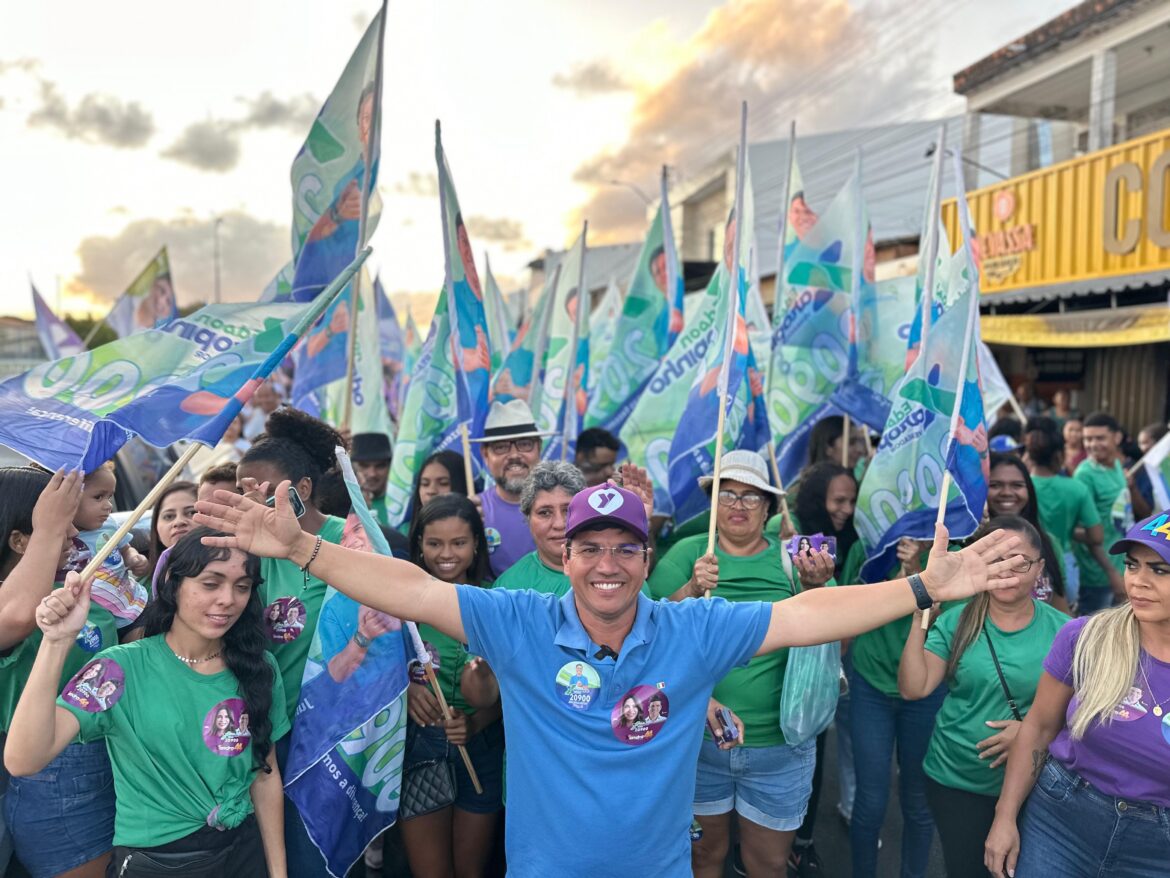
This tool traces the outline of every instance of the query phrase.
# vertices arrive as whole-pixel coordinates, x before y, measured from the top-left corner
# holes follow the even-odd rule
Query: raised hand
[[[36,621],[42,632],[45,641],[56,642],[72,642],[85,625],[90,605],[90,591],[92,583],[92,577],[82,582],[78,572],[67,572],[64,586],[53,591],[41,601],[36,610]]]
[[[619,476],[618,480],[610,479],[612,483],[617,484],[635,493],[641,500],[644,506],[648,521],[653,515],[654,496],[652,481],[647,470],[627,460],[619,468]]]
[[[358,621],[358,631],[363,637],[373,640],[387,632],[399,630],[401,626],[398,620],[387,614],[363,605],[359,608]]]
[[[944,525],[936,524],[935,539],[929,555],[927,568],[922,574],[923,583],[931,597],[938,601],[958,600],[992,588],[1006,588],[1018,584],[1020,578],[1012,573],[1012,567],[1019,562],[1018,550],[1023,544],[1018,535],[1002,530],[996,530],[958,552],[947,552],[949,533]]]
[[[59,469],[52,477],[39,496],[32,513],[32,529],[34,533],[43,531],[50,532],[67,533],[76,514],[83,487],[83,478],[81,472],[74,470],[67,473]]]
[[[215,492],[215,501],[197,501],[195,522],[223,532],[229,536],[209,536],[203,538],[204,545],[239,549],[262,557],[287,558],[303,533],[288,498],[289,481],[285,480],[278,485],[275,492],[275,507],[270,507],[244,496],[221,490]]]
[[[137,578],[141,579],[150,573],[152,569],[148,557],[141,554],[131,547],[127,547],[124,556],[124,560],[128,569]]]

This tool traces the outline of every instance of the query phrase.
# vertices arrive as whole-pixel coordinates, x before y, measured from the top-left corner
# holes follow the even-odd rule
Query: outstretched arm
[[[207,545],[240,549],[262,557],[285,558],[312,573],[359,603],[399,618],[426,623],[462,642],[466,640],[455,587],[432,577],[413,564],[388,557],[349,549],[322,540],[317,549],[317,537],[301,530],[287,497],[289,481],[276,486],[275,509],[228,491],[216,491],[214,501],[198,501],[195,519],[198,523],[224,532],[227,536],[202,538]]]
[[[764,654],[784,647],[814,645],[852,637],[913,613],[917,609],[915,597],[906,578],[882,583],[848,588],[812,589],[773,605],[768,631],[757,654]],[[928,569],[922,573],[923,584],[935,602],[961,599],[993,587],[1010,587],[1019,581],[1010,573],[1021,539],[1000,529],[956,553],[947,553],[948,532],[944,526],[937,524],[935,539],[930,555]]]

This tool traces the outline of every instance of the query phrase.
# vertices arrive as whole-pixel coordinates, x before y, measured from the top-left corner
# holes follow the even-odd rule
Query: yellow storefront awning
[[[1080,348],[1110,347],[1170,341],[1170,305],[1158,304],[1110,309],[1036,315],[985,315],[981,317],[981,334],[985,343],[1035,347]]]

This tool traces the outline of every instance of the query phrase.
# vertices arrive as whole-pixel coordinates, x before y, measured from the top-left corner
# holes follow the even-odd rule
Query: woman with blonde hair
[[[1033,704],[1010,750],[1003,787],[985,849],[985,865],[996,878],[1059,875],[1065,878],[1111,874],[1140,878],[1165,875],[1170,847],[1170,539],[1169,510],[1136,524],[1109,552],[1125,555],[1124,585],[1128,601],[1120,606],[1071,621],[1061,629],[1045,661]]]

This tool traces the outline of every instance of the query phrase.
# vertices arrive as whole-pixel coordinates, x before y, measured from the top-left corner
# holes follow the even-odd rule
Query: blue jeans
[[[901,878],[923,878],[927,867],[935,825],[925,796],[925,776],[922,765],[933,730],[934,719],[947,691],[943,685],[925,699],[912,701],[889,697],[868,683],[854,670],[850,677],[852,725],[851,731],[856,775],[856,789],[850,832],[854,878],[871,878],[876,874],[879,835],[885,816],[890,786],[891,760],[896,747],[899,769],[899,793],[903,822],[901,865]]]
[[[12,838],[15,855],[34,878],[50,878],[89,862],[112,850],[115,812],[115,791],[105,741],[92,743],[69,745],[41,771],[31,776],[11,778],[4,804],[4,818]]]
[[[1016,878],[1045,878],[1058,875],[1062,878],[1096,878],[1101,875],[1115,875],[1130,878],[1158,878],[1167,874],[1167,864],[1170,859],[1170,817],[1166,808],[1106,795],[1049,757],[1022,811],[1018,822],[1021,840],[1020,853],[1015,872]]]
[[[289,878],[330,878],[324,858],[309,836],[295,804],[287,795],[285,795],[284,836]],[[286,777],[286,764],[292,736],[291,732],[275,743],[276,754],[283,781]]]

